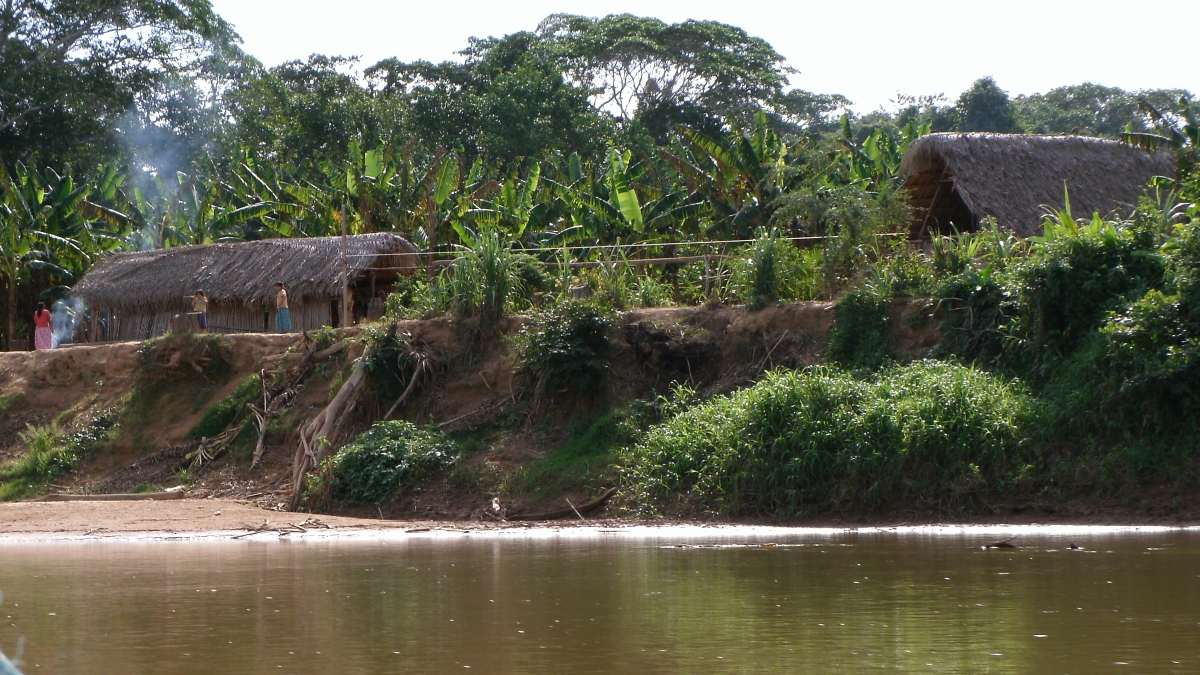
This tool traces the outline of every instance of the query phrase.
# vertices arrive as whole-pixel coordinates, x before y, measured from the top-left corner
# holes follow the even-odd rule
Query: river
[[[954,530],[845,532],[669,529],[659,531],[484,533],[431,532],[373,539],[194,542],[0,543],[0,649],[12,657],[23,641],[22,671],[31,674],[228,673],[863,673],[885,671],[928,673],[1200,673],[1200,532],[1187,530],[1130,531],[1021,529],[1009,548],[982,548],[983,544],[1012,535]]]

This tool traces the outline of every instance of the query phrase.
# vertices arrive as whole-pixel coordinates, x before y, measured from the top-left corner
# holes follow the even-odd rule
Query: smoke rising
[[[56,348],[61,344],[70,343],[87,309],[86,305],[78,298],[68,297],[61,300],[54,302],[51,308],[51,316],[53,329],[52,336],[52,347]]]

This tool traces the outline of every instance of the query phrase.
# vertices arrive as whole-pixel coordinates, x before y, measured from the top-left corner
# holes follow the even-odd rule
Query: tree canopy
[[[83,158],[94,160],[114,152],[117,130],[126,115],[142,113],[170,116],[172,87],[177,81],[198,79],[217,56],[236,50],[237,37],[230,26],[213,12],[208,0],[7,0],[0,5],[0,158],[8,162],[23,160],[37,152],[44,161],[62,163]]]

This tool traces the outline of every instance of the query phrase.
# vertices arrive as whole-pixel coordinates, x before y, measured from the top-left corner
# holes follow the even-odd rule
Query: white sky
[[[218,13],[233,24],[244,40],[244,49],[269,66],[317,53],[361,57],[363,68],[391,55],[406,60],[452,60],[470,36],[497,36],[533,28],[549,13],[569,13],[596,16],[621,12],[654,17],[670,23],[692,18],[718,21],[738,26],[767,41],[800,73],[791,77],[791,86],[822,93],[840,93],[851,99],[860,113],[887,105],[899,93],[918,95],[944,93],[953,100],[978,77],[990,75],[1014,96],[1087,81],[1130,89],[1178,87],[1200,94],[1200,76],[1186,32],[1200,23],[1200,0],[1159,0],[1153,4],[1107,0],[1011,0],[1003,2],[972,0],[877,1],[789,0],[749,3],[703,0],[581,2],[577,0],[507,2],[468,0],[450,2],[395,0],[211,0]]]

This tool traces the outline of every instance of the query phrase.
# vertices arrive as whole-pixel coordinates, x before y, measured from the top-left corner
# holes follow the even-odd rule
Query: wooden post
[[[345,328],[349,327],[351,313],[348,306],[349,291],[348,284],[347,243],[347,219],[345,202],[343,202],[341,209],[341,253],[342,275],[342,296],[340,318],[340,327]]]

